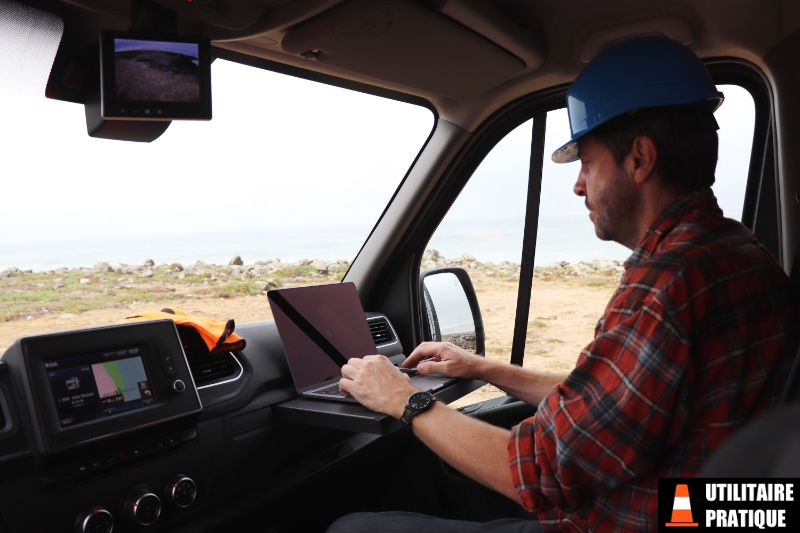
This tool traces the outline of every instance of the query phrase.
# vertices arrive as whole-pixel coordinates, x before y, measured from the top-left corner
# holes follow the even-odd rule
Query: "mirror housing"
[[[466,270],[458,267],[446,267],[423,272],[420,277],[420,292],[424,316],[423,327],[425,340],[446,341],[479,355],[485,355],[485,335],[481,313],[474,287]]]

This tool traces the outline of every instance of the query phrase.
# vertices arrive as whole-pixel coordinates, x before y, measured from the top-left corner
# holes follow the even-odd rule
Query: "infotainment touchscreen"
[[[103,439],[115,438],[126,433],[146,431],[148,427],[201,413],[202,405],[175,324],[171,319],[129,323],[18,338],[3,357],[13,372],[24,372],[20,379],[28,385],[26,392],[30,413],[38,419],[37,444],[42,453],[62,452]]]
[[[49,384],[58,414],[59,423],[62,428],[153,405],[157,401],[143,361],[140,347],[129,347],[44,362]]]

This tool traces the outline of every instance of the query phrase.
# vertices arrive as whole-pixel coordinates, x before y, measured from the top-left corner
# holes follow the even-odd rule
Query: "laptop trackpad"
[[[436,390],[456,380],[456,378],[449,377],[439,374],[426,375],[422,374],[417,374],[410,377],[412,384],[423,390]]]

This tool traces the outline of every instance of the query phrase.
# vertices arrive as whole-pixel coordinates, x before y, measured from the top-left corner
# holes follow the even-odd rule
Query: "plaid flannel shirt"
[[[508,449],[512,477],[527,511],[538,512],[543,528],[573,531],[653,531],[657,529],[657,478],[693,476],[734,429],[766,406],[777,402],[797,341],[797,307],[785,273],[743,225],[724,217],[710,188],[690,194],[670,206],[654,224],[625,264],[625,273],[596,328],[595,338],[580,354],[575,370],[541,402],[536,415],[514,427]]]

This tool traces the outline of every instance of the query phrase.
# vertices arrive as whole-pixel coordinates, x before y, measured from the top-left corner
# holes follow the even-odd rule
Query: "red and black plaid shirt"
[[[651,229],[628,260],[622,280],[597,327],[594,339],[581,353],[574,371],[542,401],[535,416],[515,427],[508,448],[512,476],[526,509],[538,513],[544,528],[583,531],[657,530],[657,478],[692,476],[738,425],[778,399],[797,340],[797,307],[786,275],[763,246],[740,223],[724,218],[710,188],[690,194],[669,207]]]

